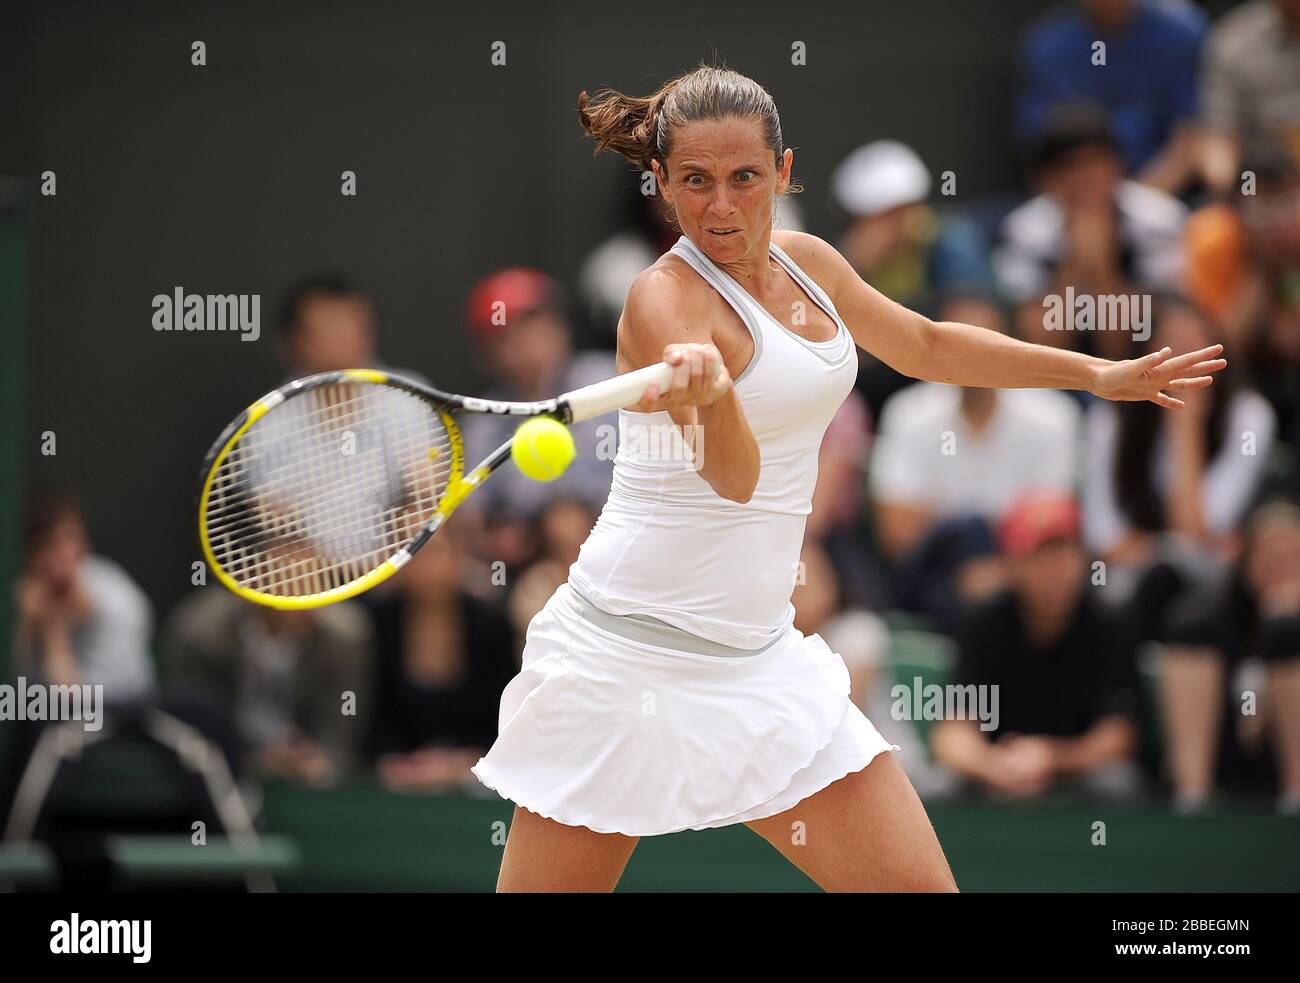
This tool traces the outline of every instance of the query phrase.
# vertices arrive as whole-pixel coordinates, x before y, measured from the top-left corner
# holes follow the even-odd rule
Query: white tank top
[[[769,252],[838,327],[833,340],[810,343],[780,324],[732,278],[683,235],[671,250],[694,268],[733,307],[754,338],[754,357],[733,383],[760,450],[760,475],[751,501],[741,504],[718,496],[693,467],[681,434],[668,413],[619,412],[619,442],[608,500],[569,574],[570,585],[598,608],[612,614],[650,616],[706,639],[744,649],[760,649],[775,640],[794,619],[791,597],[817,473],[819,447],[831,419],[854,385],[858,364],[855,345],[828,296],[773,242]]]

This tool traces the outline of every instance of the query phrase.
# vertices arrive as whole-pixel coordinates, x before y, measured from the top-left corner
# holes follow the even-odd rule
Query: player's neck
[[[783,275],[782,271],[770,254],[770,231],[755,247],[751,253],[731,263],[717,264],[753,296],[758,299],[769,293],[778,283]]]

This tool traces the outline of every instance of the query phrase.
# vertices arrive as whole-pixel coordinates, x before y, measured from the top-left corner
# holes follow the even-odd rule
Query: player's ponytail
[[[595,154],[608,150],[619,154],[641,170],[649,170],[651,161],[658,160],[664,166],[670,150],[672,134],[676,127],[699,120],[733,118],[754,119],[760,123],[767,143],[779,163],[784,150],[778,113],[770,95],[756,81],[731,70],[703,65],[692,72],[671,80],[650,96],[634,97],[606,87],[591,95],[584,90],[578,97],[578,111],[581,124],[595,142]]]
[[[649,170],[651,160],[659,157],[658,146],[658,122],[662,106],[669,94],[682,80],[674,78],[649,97],[634,97],[609,88],[600,89],[593,97],[585,90],[580,93],[578,100],[579,119],[586,132],[596,143],[594,154],[609,150],[619,154],[641,170]]]

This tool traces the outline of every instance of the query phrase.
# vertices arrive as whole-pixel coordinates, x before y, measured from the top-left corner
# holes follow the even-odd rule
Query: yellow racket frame
[[[248,601],[281,610],[307,610],[321,607],[353,597],[382,583],[399,571],[417,550],[439,527],[488,474],[488,469],[481,465],[467,476],[463,476],[464,460],[463,440],[454,418],[444,409],[436,410],[447,431],[452,451],[452,459],[447,488],[439,501],[435,515],[412,540],[374,569],[350,582],[323,592],[293,596],[280,596],[249,588],[238,583],[217,561],[208,535],[207,510],[212,487],[219,469],[234,446],[253,425],[281,402],[306,388],[299,383],[291,383],[255,401],[244,412],[228,437],[212,459],[202,484],[198,505],[198,527],[200,544],[205,560],[222,584],[234,594]],[[336,378],[322,379],[317,385],[346,380],[383,384],[391,382],[387,374],[378,370],[356,369],[330,374]]]

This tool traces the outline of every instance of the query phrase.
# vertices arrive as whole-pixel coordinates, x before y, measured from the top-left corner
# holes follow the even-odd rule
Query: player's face
[[[788,149],[779,163],[764,139],[760,122],[750,119],[733,118],[697,122],[678,127],[673,134],[666,175],[656,160],[654,164],[657,180],[666,201],[674,206],[681,230],[713,260],[721,264],[733,263],[760,252],[765,253],[770,235],[775,197],[787,190],[793,153]]]

